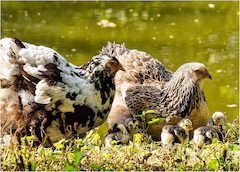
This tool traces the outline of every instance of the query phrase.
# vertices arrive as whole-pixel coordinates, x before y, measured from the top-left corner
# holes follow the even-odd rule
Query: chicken
[[[189,141],[189,131],[193,129],[192,126],[192,122],[188,119],[183,119],[176,125],[167,125],[162,128],[161,139],[163,147],[164,146],[171,145],[175,143],[179,143],[183,144]]]
[[[115,93],[115,88],[114,79],[115,75],[118,70],[125,70],[115,57],[106,55],[99,55],[94,57],[82,66],[78,67],[70,63],[63,57],[55,51],[47,47],[41,46],[37,46],[23,42],[17,39],[9,38],[4,38],[0,40],[0,106],[1,128],[1,136],[16,133],[20,135],[35,134],[40,142],[50,141],[52,143],[64,138],[74,137],[83,135],[88,131],[102,124],[106,119],[111,108]]]
[[[116,57],[123,66],[126,71],[118,71],[115,78],[116,87],[116,91],[115,96],[112,107],[107,120],[109,127],[112,128],[116,124],[120,123],[124,124],[125,119],[132,117],[129,113],[125,113],[128,111],[128,107],[126,105],[124,98],[126,95],[126,89],[139,85],[148,85],[155,86],[159,89],[163,83],[169,81],[172,75],[170,71],[165,69],[163,65],[156,59],[150,55],[144,52],[136,50],[129,50],[122,44],[108,43],[108,45],[101,50],[100,55],[106,55],[112,57]]]
[[[197,147],[201,147],[206,144],[207,145],[211,144],[214,138],[215,139],[222,141],[225,135],[225,133],[223,130],[223,126],[225,122],[225,117],[223,113],[221,112],[215,112],[209,120],[207,124],[207,126],[203,126],[198,128],[195,130],[194,131],[193,141],[194,143]]]
[[[126,92],[125,102],[130,111],[125,113],[131,113],[133,116],[149,109],[157,111],[157,117],[164,118],[165,122],[158,124],[154,125],[150,125],[148,129],[148,133],[152,136],[154,140],[160,140],[159,133],[164,125],[168,125],[175,124],[185,117],[189,118],[192,122],[194,128],[204,125],[208,119],[208,109],[203,89],[203,82],[205,78],[212,78],[204,64],[196,62],[186,63],[179,67],[168,82],[163,83],[161,88],[157,88],[152,86],[137,86],[129,88]]]
[[[114,141],[118,144],[128,144],[129,142],[129,141],[133,140],[133,136],[135,132],[135,131],[138,127],[138,121],[132,118],[128,118],[123,122],[125,123],[117,123],[110,128],[105,136],[105,144],[107,147],[111,147],[112,143],[112,141]]]
[[[223,113],[221,112],[215,112],[215,114],[214,112],[212,116],[208,121],[207,126],[213,126],[217,127],[216,129],[220,131],[223,131],[223,126],[225,122],[225,117]]]

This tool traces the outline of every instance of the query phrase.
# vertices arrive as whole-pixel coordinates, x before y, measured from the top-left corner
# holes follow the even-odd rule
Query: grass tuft
[[[210,171],[214,170],[229,171],[239,171],[240,154],[239,139],[239,127],[236,120],[231,123],[227,123],[227,134],[224,143],[215,140],[211,145],[207,145],[200,149],[195,148],[195,147],[191,141],[185,145],[175,144],[177,145],[166,147],[162,147],[160,142],[149,142],[148,138],[144,134],[138,133],[134,135],[134,141],[127,145],[114,145],[111,147],[105,147],[101,140],[97,130],[89,133],[85,139],[74,139],[62,140],[52,146],[54,147],[34,146],[34,137],[28,136],[21,138],[21,144],[14,143],[0,146],[1,154],[1,170],[8,171],[17,171],[21,170],[38,171],[68,171],[91,170],[97,171],[102,170],[113,171],[134,170],[138,171],[153,170],[184,171],[190,170],[193,171]]]

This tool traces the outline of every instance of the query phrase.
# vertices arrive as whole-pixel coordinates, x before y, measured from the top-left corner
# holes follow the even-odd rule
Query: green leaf
[[[81,147],[81,151],[86,150],[88,150],[90,148],[86,145],[85,145]]]
[[[27,141],[30,141],[28,142],[33,141],[35,140],[35,136],[31,135],[32,136],[26,136]]]
[[[207,166],[211,169],[209,170],[214,170],[218,169],[219,165],[219,163],[217,159],[211,159],[207,164]]]
[[[156,114],[158,113],[154,110],[146,110],[148,111],[143,111],[142,114],[139,114],[134,117],[139,118],[143,119],[142,120],[143,125],[147,124],[146,123],[146,117],[150,118],[151,119],[155,117],[156,115],[154,114]],[[148,115],[153,115],[153,116],[148,117],[150,116]]]
[[[103,170],[105,169],[101,166],[97,165],[92,164],[94,165],[89,166],[92,168],[96,170]]]
[[[63,149],[65,147],[64,144],[63,144],[57,143],[59,144],[54,144],[54,146],[58,149]]]
[[[139,117],[140,119],[142,116],[142,114],[138,114],[134,116],[137,118]]]
[[[219,142],[219,140],[215,138],[213,138],[212,143],[213,144],[217,145]]]
[[[31,170],[34,171],[36,170],[36,164],[38,164],[34,161],[32,161],[31,164]]]
[[[77,171],[77,169],[73,166],[68,164],[66,167],[64,167],[63,171]]]
[[[142,141],[141,137],[142,139],[142,135],[139,133],[138,133],[134,135],[134,142],[138,144],[140,144]]]
[[[239,145],[235,144],[229,144],[228,146],[228,150],[232,151],[236,151],[236,152],[240,150],[240,149]]]
[[[97,133],[100,137],[101,143],[104,143],[105,139],[105,135],[109,129],[109,127],[107,123],[108,122],[104,122],[103,124],[98,127],[97,132]]]
[[[82,152],[78,151],[75,151],[74,154],[74,165],[77,166],[78,166],[81,160],[84,156],[83,156]]]
[[[39,152],[42,157],[45,153],[45,151],[44,147],[40,147],[40,148]]]
[[[149,114],[156,114],[158,113],[154,110],[148,110],[142,113],[146,114],[144,115]]]
[[[152,119],[152,120],[147,122],[148,124],[152,124],[163,123],[165,120],[165,118],[156,118]]]
[[[64,143],[67,141],[64,139],[61,140],[53,144],[54,147],[58,149],[64,149],[65,147]]]
[[[121,141],[113,140],[112,140],[111,143],[111,145],[116,145]]]

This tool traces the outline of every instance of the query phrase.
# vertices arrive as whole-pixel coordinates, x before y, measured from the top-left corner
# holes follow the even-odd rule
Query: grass
[[[134,134],[134,141],[127,145],[114,145],[111,147],[105,147],[99,134],[97,129],[93,130],[83,139],[76,139],[62,140],[54,144],[53,147],[34,146],[34,140],[32,136],[28,136],[21,138],[21,144],[13,143],[6,145],[1,145],[1,170],[12,171],[22,170],[41,171],[68,171],[91,170],[97,171],[99,170],[116,171],[135,170],[139,171],[152,170],[185,171],[189,170],[198,171],[212,170],[229,171],[238,171],[239,169],[240,153],[239,140],[239,127],[237,121],[239,120],[236,120],[231,123],[227,123],[226,127],[227,133],[224,143],[215,140],[213,144],[204,146],[202,149],[196,149],[191,141],[185,145],[179,145],[177,144],[171,147],[162,147],[160,142],[156,142],[150,141],[146,135],[141,133]]]

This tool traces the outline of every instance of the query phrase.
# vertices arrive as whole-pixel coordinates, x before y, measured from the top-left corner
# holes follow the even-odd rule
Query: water
[[[231,120],[237,117],[239,113],[238,100],[239,95],[238,82],[238,68],[239,64],[238,57],[239,52],[238,45],[239,39],[238,21],[239,15],[238,6],[238,2],[2,2],[2,37],[15,37],[34,44],[48,46],[56,50],[74,64],[79,65],[83,63],[94,55],[98,54],[99,50],[109,41],[114,41],[118,43],[125,43],[128,49],[136,49],[147,52],[158,59],[169,69],[174,71],[182,64],[187,62],[196,61],[204,63],[208,68],[213,77],[213,80],[206,80],[204,85],[206,97],[210,108],[210,112],[221,111],[227,115],[227,118]]]

